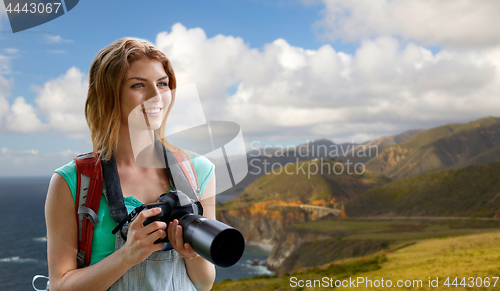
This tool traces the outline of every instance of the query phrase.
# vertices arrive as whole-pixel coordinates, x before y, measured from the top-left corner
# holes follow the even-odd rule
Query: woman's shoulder
[[[191,152],[189,152],[189,157],[193,165],[197,178],[200,190],[202,194],[203,194],[208,182],[214,173],[215,171],[215,166],[209,159],[204,156]]]
[[[76,197],[76,190],[77,184],[76,186],[77,180],[77,174],[76,165],[74,160],[71,160],[70,162],[66,164],[55,170],[55,172],[61,175],[66,181],[72,193],[73,197]]]
[[[210,172],[214,170],[215,166],[209,159],[204,156],[193,152],[189,152],[189,157],[198,175],[200,171],[201,172]]]
[[[74,160],[72,159],[71,161],[55,170],[55,172],[74,172],[76,175],[76,165]]]

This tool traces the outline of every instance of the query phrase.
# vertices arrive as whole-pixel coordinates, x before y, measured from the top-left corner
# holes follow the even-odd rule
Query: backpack
[[[99,221],[97,214],[101,198],[101,194],[104,194],[110,205],[110,212],[114,220],[117,212],[111,209],[111,200],[107,193],[105,180],[103,177],[103,166],[101,161],[91,153],[81,154],[74,158],[77,172],[77,195],[75,203],[76,216],[78,227],[78,244],[77,263],[79,268],[85,267],[90,265],[91,251],[93,232]],[[171,180],[171,185],[174,189],[178,189],[185,193],[193,200],[198,201],[200,191],[197,177],[192,163],[190,159],[185,160],[180,151],[172,152],[162,146],[167,169]]]

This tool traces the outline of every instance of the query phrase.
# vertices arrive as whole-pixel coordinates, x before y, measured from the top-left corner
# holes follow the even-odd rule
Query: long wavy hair
[[[121,116],[120,94],[122,83],[131,63],[137,60],[145,57],[157,60],[161,62],[169,79],[169,85],[172,95],[172,100],[160,128],[155,133],[163,143],[167,147],[171,150],[178,150],[164,139],[163,135],[167,119],[175,100],[176,79],[171,63],[164,53],[152,44],[144,40],[133,38],[122,38],[101,50],[94,59],[90,68],[89,77],[89,88],[87,98],[85,105],[85,115],[90,132],[93,146],[93,152],[94,156],[99,156],[101,160],[109,160],[117,149]]]

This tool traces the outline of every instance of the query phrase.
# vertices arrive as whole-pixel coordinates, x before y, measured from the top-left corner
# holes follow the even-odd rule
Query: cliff
[[[349,174],[345,172],[335,174],[332,169],[341,166],[339,162],[332,160],[315,160],[294,163],[286,166],[280,171],[276,171],[263,175],[245,189],[242,195],[217,206],[217,219],[238,229],[248,242],[271,245],[273,248],[268,259],[268,269],[278,269],[286,258],[298,247],[305,242],[329,238],[320,234],[307,234],[291,231],[290,227],[295,224],[313,221],[322,217],[326,213],[319,213],[320,209],[314,207],[327,207],[322,210],[330,210],[334,207],[340,213],[342,204],[370,189],[387,183],[389,179],[375,172],[367,171],[361,174]],[[313,207],[305,210],[298,206],[307,205]],[[314,172],[305,172],[300,169],[314,169]]]
[[[273,200],[231,209],[226,207],[219,208],[217,211],[217,219],[238,229],[244,236],[246,241],[263,244],[274,245],[280,236],[279,232],[294,224],[311,221],[311,213],[302,209],[295,207],[285,207],[295,205],[298,203],[289,203]]]
[[[271,200],[235,209],[221,209],[217,211],[217,219],[238,229],[245,236],[245,241],[262,244],[273,245],[267,263],[268,268],[272,270],[278,270],[285,259],[298,247],[305,242],[328,238],[329,237],[319,234],[306,235],[302,232],[290,231],[289,227],[295,224],[312,221],[318,217],[314,211],[307,211],[294,206],[300,205],[300,201],[289,203],[282,201]]]

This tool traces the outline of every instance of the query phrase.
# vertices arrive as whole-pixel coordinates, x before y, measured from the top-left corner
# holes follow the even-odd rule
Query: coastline
[[[274,245],[262,243],[254,242],[246,242],[247,247],[248,246],[252,246],[260,249],[265,252],[270,253]]]

